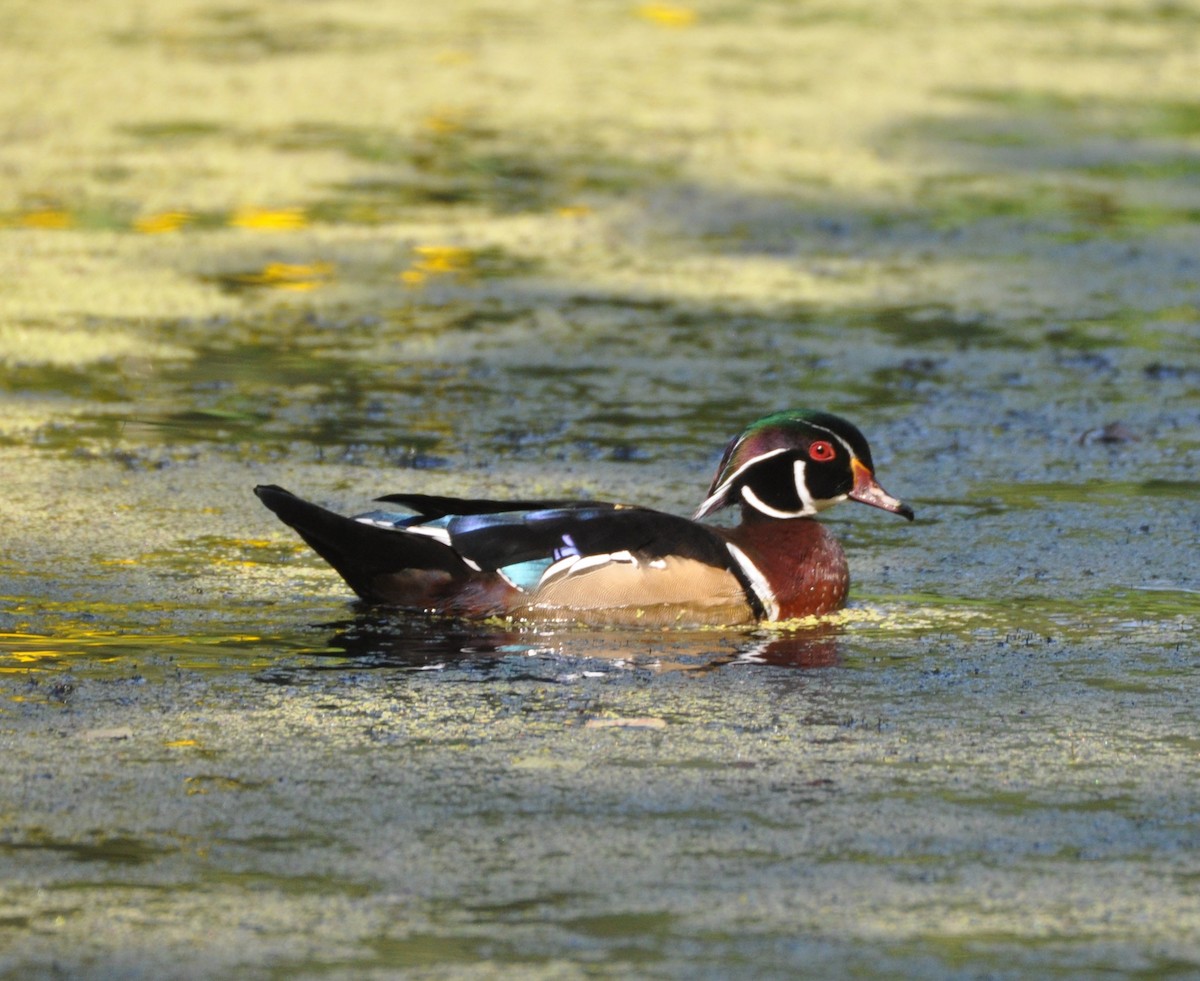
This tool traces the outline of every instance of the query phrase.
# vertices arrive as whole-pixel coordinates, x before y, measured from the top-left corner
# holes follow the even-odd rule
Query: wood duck
[[[913,519],[913,509],[885,492],[875,479],[868,441],[853,424],[825,412],[796,409],[761,417],[728,444],[707,495],[692,519],[637,506],[589,501],[464,499],[417,494],[395,494],[376,499],[408,513],[382,509],[351,517],[336,514],[270,484],[256,487],[255,494],[337,571],[362,600],[428,613],[470,618],[501,616],[523,619],[655,624],[734,624],[826,614],[844,606],[849,584],[847,561],[839,543],[813,516],[848,498]],[[700,519],[737,503],[742,521],[729,528],[699,523]]]

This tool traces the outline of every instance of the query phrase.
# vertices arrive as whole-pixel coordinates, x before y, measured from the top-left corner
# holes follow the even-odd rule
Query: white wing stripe
[[[403,533],[418,535],[431,538],[447,546],[451,546],[451,540],[449,531],[445,528],[428,525],[413,525],[402,528]]]
[[[638,566],[639,562],[635,556],[626,549],[618,552],[584,556],[572,555],[564,557],[547,568],[539,581],[538,589],[559,576],[571,576],[581,574],[588,570],[617,563]]]

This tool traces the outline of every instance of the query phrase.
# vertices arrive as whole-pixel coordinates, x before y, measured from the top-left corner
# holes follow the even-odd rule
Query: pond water
[[[1020,16],[988,5],[929,20],[944,58],[931,69],[900,5],[799,14],[782,4],[593,9],[580,23],[532,5],[477,5],[475,16],[347,6],[314,23],[261,6],[120,14],[80,63],[111,87],[110,58],[129,58],[181,100],[106,103],[101,126],[79,129],[79,160],[22,178],[0,215],[9,290],[0,300],[0,746],[0,975],[30,977],[1186,977],[1200,970],[1200,697],[1195,686],[1200,605],[1200,282],[1195,105],[1178,25],[1200,22],[1187,4],[1111,15],[1066,6]],[[881,483],[916,509],[915,523],[846,503],[825,518],[848,550],[853,585],[848,610],[818,623],[670,631],[426,620],[367,608],[251,495],[265,481],[349,513],[387,492],[618,499],[689,514],[703,497],[726,440],[763,413],[800,404],[844,414],[868,434]],[[54,136],[16,128],[6,173],[52,155]],[[388,94],[413,98],[382,120],[359,88],[364,65]],[[797,105],[829,157],[771,127]],[[25,80],[54,77],[48,40],[21,61]],[[432,73],[422,82],[388,75],[398,50]],[[527,96],[533,52],[547,50],[545,89]],[[280,183],[247,206],[257,167]],[[26,12],[18,35],[41,38],[40,14]],[[326,72],[331,93],[295,89]],[[1005,81],[1014,49],[1028,78]],[[595,76],[618,79],[588,102]],[[554,79],[580,87],[560,104]],[[792,80],[788,102],[767,78]]]

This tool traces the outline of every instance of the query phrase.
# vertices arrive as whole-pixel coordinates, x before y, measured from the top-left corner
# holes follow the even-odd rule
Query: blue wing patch
[[[531,592],[537,588],[547,570],[555,563],[565,558],[582,556],[582,554],[569,533],[563,533],[560,539],[560,544],[553,549],[552,554],[543,558],[537,558],[523,561],[500,567],[497,571],[518,588],[526,592]]]
[[[525,561],[502,567],[496,570],[517,588],[525,592],[531,592],[536,589],[545,571],[553,563],[553,559],[547,558]]]

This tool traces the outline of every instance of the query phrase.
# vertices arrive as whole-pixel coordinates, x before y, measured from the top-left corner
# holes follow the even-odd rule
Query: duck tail
[[[360,598],[369,602],[390,601],[387,583],[406,570],[417,570],[440,577],[459,577],[467,570],[454,551],[428,537],[408,534],[399,529],[384,528],[343,516],[300,498],[283,488],[273,485],[259,485],[253,489],[259,499],[337,571]]]

